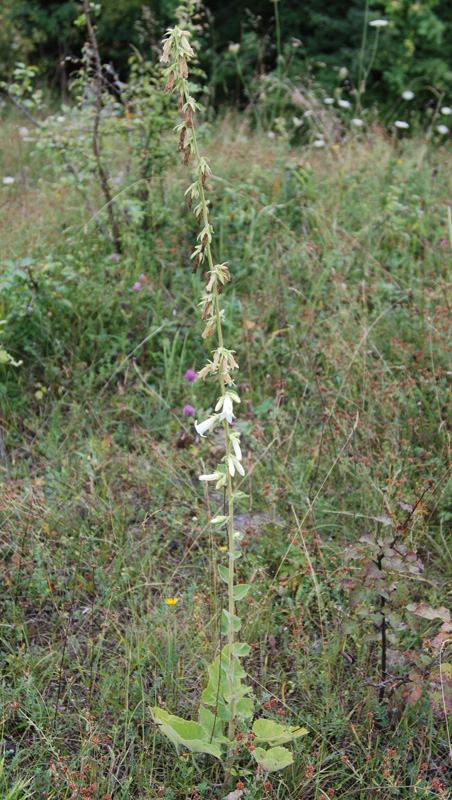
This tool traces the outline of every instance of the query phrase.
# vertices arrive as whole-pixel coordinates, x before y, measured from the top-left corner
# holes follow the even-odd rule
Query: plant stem
[[[233,664],[234,654],[234,618],[235,608],[233,592],[234,580],[234,537],[233,508],[234,510],[232,479],[229,469],[229,457],[231,453],[231,446],[229,434],[229,422],[224,418],[223,423],[226,441],[226,465],[228,512],[228,554],[229,558],[228,575],[228,680],[230,699],[229,707],[231,715],[228,727],[228,735],[231,742],[233,741],[235,729],[234,709],[235,705],[233,696],[234,692]],[[223,336],[219,303],[218,285],[216,280],[213,287],[214,303],[218,341],[219,347],[223,347]],[[198,183],[205,227],[207,228],[209,223],[208,210],[204,189],[200,175],[198,173]],[[198,164],[200,163],[200,155],[194,127],[191,128],[193,148]],[[207,258],[210,270],[213,271],[214,265],[210,243],[208,240],[206,247]],[[221,361],[223,356],[220,361],[219,373],[222,395],[225,396],[226,390]],[[188,93],[184,96],[188,102]]]

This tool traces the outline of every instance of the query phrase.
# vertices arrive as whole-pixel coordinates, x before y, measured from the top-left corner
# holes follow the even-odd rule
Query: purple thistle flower
[[[196,411],[195,410],[193,406],[189,404],[188,404],[184,406],[183,411],[183,415],[186,416],[195,416]]]
[[[119,257],[118,253],[114,252],[110,257],[111,260],[116,262],[119,261]]]
[[[191,382],[195,381],[197,377],[197,373],[192,369],[191,368],[186,371],[185,375],[185,379],[190,382]]]
[[[447,247],[449,243],[448,240],[443,238],[440,242],[441,246],[446,247]]]
[[[138,281],[136,281],[133,285],[133,287],[132,287],[134,291],[140,291],[141,289],[141,283]]]

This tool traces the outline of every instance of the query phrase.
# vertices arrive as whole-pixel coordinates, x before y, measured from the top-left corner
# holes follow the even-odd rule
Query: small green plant
[[[444,607],[434,608],[426,603],[410,603],[413,592],[410,582],[424,571],[424,564],[419,558],[412,531],[421,524],[427,510],[422,501],[430,486],[413,505],[398,501],[406,516],[400,521],[386,500],[386,512],[374,519],[389,532],[367,533],[346,549],[345,558],[349,565],[350,575],[342,580],[342,587],[350,592],[349,599],[352,612],[343,627],[344,632],[353,638],[358,632],[361,638],[364,631],[366,641],[379,644],[380,666],[380,681],[371,685],[377,689],[380,704],[403,686],[402,698],[413,706],[425,692],[433,711],[440,716],[452,711],[452,665],[448,662],[444,663],[445,650],[451,641],[452,628],[450,611]],[[433,639],[422,636],[422,648],[415,647],[419,640],[419,634],[414,617],[443,623]]]
[[[16,361],[2,345],[0,340],[0,364],[9,364],[16,367],[21,365],[23,361]],[[0,325],[4,325],[7,320],[0,320]]]
[[[304,728],[287,728],[268,719],[257,719],[249,730],[254,711],[251,687],[244,682],[246,673],[239,661],[251,651],[250,644],[237,641],[236,634],[241,630],[241,621],[236,612],[236,603],[244,599],[251,587],[246,583],[235,583],[235,562],[240,556],[237,546],[242,538],[242,533],[234,529],[234,504],[245,496],[232,485],[237,473],[244,477],[239,431],[233,430],[234,408],[240,401],[231,373],[238,369],[235,352],[226,346],[223,334],[224,308],[220,308],[220,297],[225,286],[231,279],[227,263],[216,264],[212,252],[213,231],[205,189],[206,180],[211,170],[206,160],[200,153],[194,123],[194,116],[199,107],[190,93],[187,62],[195,54],[188,40],[189,33],[177,27],[168,30],[161,61],[165,64],[166,90],[177,92],[184,119],[176,128],[179,135],[179,147],[184,153],[184,164],[188,165],[194,156],[196,176],[185,194],[201,229],[192,256],[195,271],[207,260],[209,278],[200,304],[205,327],[202,336],[205,340],[216,334],[217,345],[212,352],[212,358],[199,373],[199,377],[217,376],[220,392],[213,414],[203,421],[194,423],[196,430],[201,437],[221,422],[225,437],[225,454],[213,473],[201,475],[200,480],[214,483],[216,489],[225,488],[228,513],[213,517],[212,524],[220,528],[227,528],[228,566],[219,566],[220,579],[228,586],[228,606],[222,612],[221,630],[228,642],[209,668],[209,681],[201,697],[198,721],[185,720],[157,707],[152,708],[153,716],[161,731],[175,744],[196,753],[210,754],[221,761],[228,775],[240,751],[239,742],[246,743],[245,751],[266,771],[279,771],[293,762],[292,753],[281,745],[308,733]]]

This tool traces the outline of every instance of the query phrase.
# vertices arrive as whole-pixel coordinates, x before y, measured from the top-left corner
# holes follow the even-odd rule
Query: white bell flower
[[[213,416],[199,423],[195,420],[195,428],[198,434],[203,438],[205,433],[214,425],[218,418],[217,416]]]
[[[230,439],[231,439],[231,443],[233,447],[236,459],[237,458],[240,462],[242,459],[242,454],[239,442],[239,440],[238,436],[231,436]]]
[[[222,408],[222,410],[219,416],[219,420],[223,420],[226,419],[228,423],[232,423],[235,415],[233,413],[233,403],[231,398],[228,393],[221,397],[216,406],[215,410],[218,411]]]
[[[228,468],[230,473],[233,478],[236,469],[240,475],[245,476],[245,471],[241,463],[237,457],[230,455],[228,459]]]
[[[224,476],[219,471],[215,471],[217,472],[210,474],[206,474],[199,476],[199,480],[204,481],[212,481],[219,480],[219,479]]]

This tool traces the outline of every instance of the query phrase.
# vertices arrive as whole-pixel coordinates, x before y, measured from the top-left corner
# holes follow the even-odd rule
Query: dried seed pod
[[[183,127],[180,132],[179,143],[179,150],[183,150],[184,148],[186,132],[186,128],[184,127]]]
[[[186,59],[184,55],[182,55],[179,62],[180,76],[183,80],[188,78],[188,71]]]
[[[165,91],[168,92],[172,91],[173,87],[174,87],[175,79],[174,73],[172,70],[169,74],[167,82],[165,87]]]
[[[189,210],[192,210],[193,200],[193,199],[190,193],[188,200],[188,206]]]
[[[202,334],[202,338],[204,339],[214,334],[216,329],[215,321],[209,320],[207,323],[205,328]]]
[[[208,238],[207,234],[205,234],[202,239],[202,251],[204,251],[208,243]]]
[[[191,146],[189,143],[184,152],[184,158],[183,162],[184,166],[187,166],[189,162],[191,151]]]
[[[182,93],[179,93],[178,102],[179,111],[180,110],[182,110],[184,102],[184,98]]]
[[[202,320],[206,322],[208,315],[211,311],[212,307],[212,305],[211,301],[207,301],[204,306],[203,308],[202,315]]]
[[[190,105],[187,109],[185,119],[186,125],[191,128],[192,126],[193,112],[191,107]]]
[[[193,269],[192,268],[192,273],[196,273],[200,263],[200,256],[199,252],[196,256]]]
[[[203,211],[201,210],[198,216],[197,221],[198,226],[201,227],[201,226],[203,222]]]
[[[201,182],[204,187],[204,185],[207,177],[207,173],[203,172],[201,175]]]

